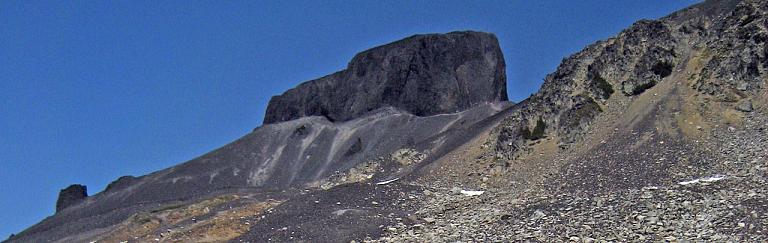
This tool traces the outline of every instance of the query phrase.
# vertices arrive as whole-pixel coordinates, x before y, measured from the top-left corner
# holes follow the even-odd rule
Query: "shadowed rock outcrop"
[[[265,116],[264,124],[268,124],[291,120],[308,116],[323,116],[332,121],[347,121],[361,116],[379,108],[394,107],[418,116],[426,116],[461,111],[483,103],[507,100],[505,69],[505,63],[496,37],[492,34],[468,31],[443,34],[416,35],[402,40],[365,51],[355,56],[345,70],[314,80],[306,82],[270,100]]]
[[[73,184],[64,189],[61,190],[58,197],[56,205],[56,211],[57,213],[81,201],[87,197],[87,187],[83,185]]]

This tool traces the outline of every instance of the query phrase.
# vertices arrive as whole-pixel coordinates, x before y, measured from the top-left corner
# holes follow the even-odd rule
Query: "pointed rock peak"
[[[345,70],[314,80],[308,81],[270,100],[263,124],[277,123],[308,116],[323,116],[332,121],[344,121],[354,119],[379,108],[394,107],[418,116],[426,116],[461,111],[483,103],[507,100],[505,69],[504,59],[497,38],[492,34],[479,32],[466,31],[441,34],[416,35],[362,52],[356,55]]]

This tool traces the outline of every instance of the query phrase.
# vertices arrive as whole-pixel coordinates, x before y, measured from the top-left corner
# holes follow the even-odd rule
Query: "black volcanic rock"
[[[57,213],[68,207],[73,205],[81,201],[87,197],[87,187],[83,185],[73,184],[64,189],[61,190],[58,197],[56,205],[56,211]]]
[[[418,116],[424,116],[461,111],[483,103],[507,100],[505,69],[504,59],[497,40],[493,34],[467,31],[438,34],[416,35],[402,40],[365,51],[356,55],[345,70],[314,80],[306,82],[270,100],[265,116],[264,124],[270,124],[308,116],[323,116],[332,121],[347,121],[358,117],[378,108],[393,107],[406,111]]]

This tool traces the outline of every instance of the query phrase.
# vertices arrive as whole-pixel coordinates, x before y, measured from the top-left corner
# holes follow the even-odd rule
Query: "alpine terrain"
[[[61,190],[54,215],[5,240],[9,242],[483,242],[495,241],[566,242],[688,241],[701,242],[768,242],[768,47],[768,0],[708,0],[656,20],[641,20],[611,38],[592,44],[563,60],[556,70],[545,77],[541,90],[517,104],[507,101],[505,62],[495,35],[471,31],[417,35],[358,53],[344,70],[304,83],[270,99],[263,125],[232,143],[187,162],[143,176],[124,176],[109,184],[105,190],[89,196],[86,185],[73,185]]]

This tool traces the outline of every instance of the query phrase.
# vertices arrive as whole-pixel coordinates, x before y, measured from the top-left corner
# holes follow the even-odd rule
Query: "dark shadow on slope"
[[[231,242],[347,242],[353,240],[361,241],[367,237],[374,238],[380,237],[386,229],[379,226],[386,225],[392,225],[398,222],[409,224],[407,216],[417,209],[409,205],[416,205],[408,196],[420,195],[422,190],[418,187],[396,183],[381,185],[354,183],[335,187],[325,191],[315,191],[291,199],[283,203],[269,212],[246,233],[235,239]]]

